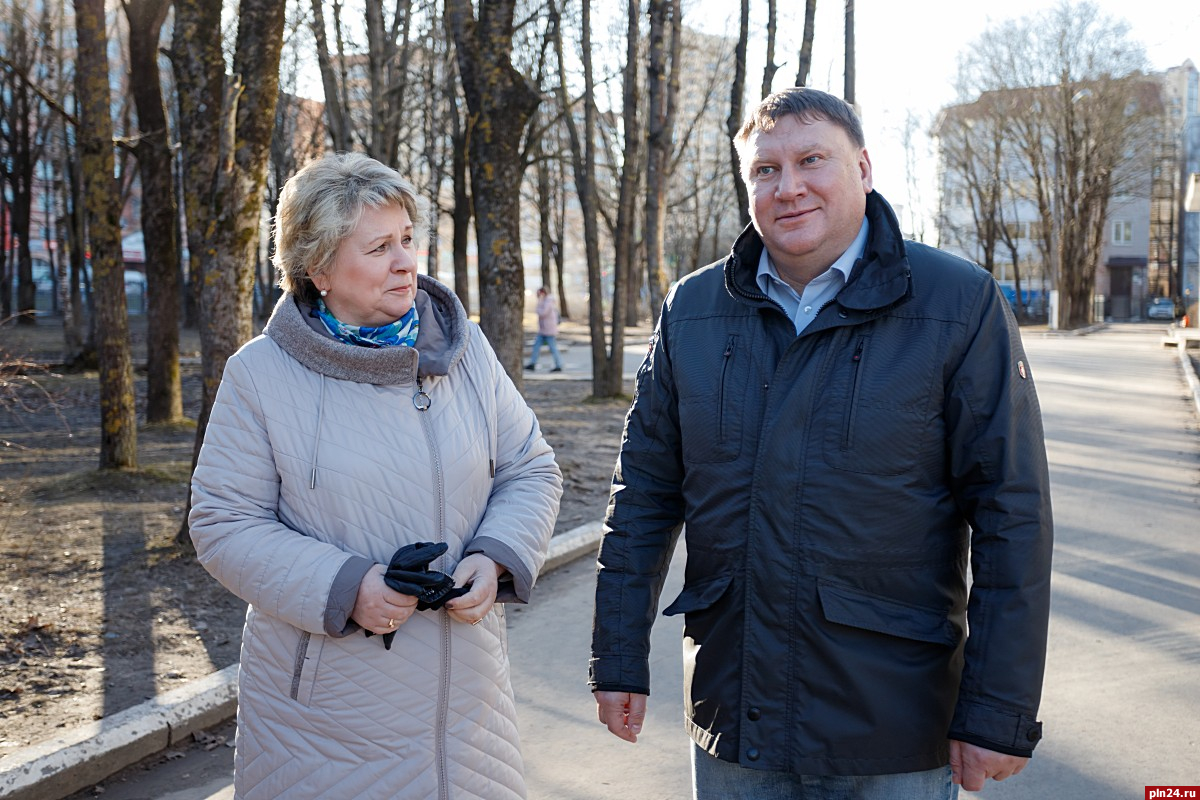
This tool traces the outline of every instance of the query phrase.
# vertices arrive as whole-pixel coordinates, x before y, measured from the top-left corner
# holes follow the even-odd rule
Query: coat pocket
[[[672,616],[704,610],[714,605],[725,593],[732,581],[732,574],[727,573],[710,578],[685,586],[678,597],[662,612],[664,616]]]
[[[930,408],[937,385],[932,360],[922,348],[912,347],[912,352],[898,350],[879,336],[859,335],[833,348],[822,387],[820,404],[816,408],[816,430],[822,431],[824,460],[833,468],[861,474],[891,476],[905,474],[922,468],[935,469],[944,452],[944,437],[936,425],[936,413]]]
[[[302,632],[296,646],[293,673],[289,697],[306,706],[310,705],[323,647],[327,637],[306,632]]]
[[[825,618],[831,622],[887,635],[952,647],[958,645],[959,633],[956,626],[942,610],[904,603],[847,586],[821,582],[818,586],[818,593]]]
[[[722,463],[737,459],[741,451],[746,409],[745,401],[752,360],[746,336],[732,332],[725,335],[722,348],[711,352],[703,351],[694,355],[694,363],[678,366],[677,371],[687,373],[679,378],[679,416],[683,461],[690,464]]]

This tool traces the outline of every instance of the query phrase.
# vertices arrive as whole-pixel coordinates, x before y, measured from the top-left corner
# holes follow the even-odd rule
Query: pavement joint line
[[[223,669],[162,694],[150,700],[96,721],[80,725],[58,736],[15,750],[0,758],[0,797],[4,800],[57,800],[100,782],[129,765],[179,743],[192,733],[220,724],[236,715],[238,662]],[[592,521],[552,538],[540,575],[597,552],[603,525]]]

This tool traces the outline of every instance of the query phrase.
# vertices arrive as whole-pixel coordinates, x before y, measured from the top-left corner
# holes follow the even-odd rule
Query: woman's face
[[[378,327],[395,321],[406,314],[413,305],[416,288],[416,252],[411,219],[406,209],[399,204],[380,207],[366,207],[357,226],[341,243],[327,272],[312,278],[318,289],[327,292],[324,300],[328,309],[338,320],[349,325]]]

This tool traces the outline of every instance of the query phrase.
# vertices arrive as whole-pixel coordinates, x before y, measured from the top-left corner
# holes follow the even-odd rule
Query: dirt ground
[[[31,367],[24,370],[0,369],[0,758],[15,749],[54,736],[58,730],[113,714],[236,661],[245,606],[208,576],[189,550],[173,544],[181,523],[195,432],[194,425],[140,426],[138,434],[139,469],[134,472],[98,472],[99,408],[96,372],[67,374]],[[526,381],[525,394],[557,456],[566,480],[556,534],[602,517],[627,401],[590,401],[591,381]],[[41,318],[37,331],[0,325],[0,364],[20,360],[55,360],[62,334],[54,318]],[[197,416],[200,392],[198,366],[184,366],[185,416]],[[194,332],[183,335],[184,361],[198,361]],[[146,334],[133,323],[135,363]],[[139,411],[144,408],[145,376],[138,373]]]

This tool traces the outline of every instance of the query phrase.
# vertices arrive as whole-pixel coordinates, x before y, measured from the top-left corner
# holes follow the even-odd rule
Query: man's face
[[[806,122],[793,115],[780,118],[771,130],[754,132],[742,146],[743,177],[748,187],[751,219],[782,277],[806,282],[825,271],[851,244],[861,228],[867,195],[872,189],[872,167],[866,149],[856,147],[842,127],[827,121]]]

